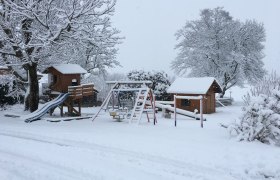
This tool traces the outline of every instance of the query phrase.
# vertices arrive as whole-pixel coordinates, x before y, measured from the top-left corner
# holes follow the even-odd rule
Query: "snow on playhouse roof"
[[[171,85],[167,90],[167,93],[189,94],[206,94],[209,89],[213,83],[215,84],[216,88],[215,92],[217,93],[221,92],[221,88],[220,86],[215,79],[216,78],[210,77],[201,77],[199,78],[177,78]]]
[[[63,74],[84,74],[88,72],[79,65],[77,64],[57,64],[59,65],[54,65],[50,67],[56,68],[55,69]]]

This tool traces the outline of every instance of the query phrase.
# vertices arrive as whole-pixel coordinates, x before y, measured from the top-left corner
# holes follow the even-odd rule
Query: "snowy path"
[[[10,147],[0,147],[0,151],[1,157],[6,157],[6,159],[1,158],[0,165],[9,176],[5,177],[16,179],[30,179],[28,172],[32,173],[32,179],[99,179],[115,178],[124,179],[181,179],[215,179],[219,178],[226,179],[236,179],[228,177],[228,173],[214,168],[205,167],[166,158],[147,154],[142,154],[130,151],[109,147],[102,146],[95,144],[91,144],[65,140],[62,141],[50,138],[42,137],[36,138],[30,134],[18,134],[14,132],[0,132],[0,141],[7,141],[11,142]],[[104,177],[94,176],[107,169],[111,172],[116,172],[116,174],[108,174],[104,173]],[[51,157],[54,152],[56,157],[60,156],[59,162]],[[46,151],[35,152],[38,146]],[[16,149],[20,147],[24,147],[19,153]],[[69,161],[68,156],[73,157],[78,157]],[[93,166],[86,166],[83,164],[91,163]],[[65,163],[58,165],[63,161]],[[142,173],[139,177],[139,171]],[[80,160],[84,163],[79,163]],[[36,159],[34,156],[36,153]],[[8,161],[12,159],[14,161]]]
[[[178,125],[175,129],[173,120],[163,119],[158,115],[159,123],[155,126],[146,122],[144,118],[140,125],[132,124],[125,122],[114,122],[108,114],[104,113],[93,124],[91,120],[69,121],[64,121],[57,123],[51,123],[43,120],[25,124],[21,119],[5,117],[0,111],[0,180],[38,180],[99,179],[110,180],[114,179],[131,180],[159,180],[163,179],[186,180],[198,179],[211,180],[241,180],[276,180],[280,179],[280,148],[256,143],[241,143],[231,139],[225,129],[218,126],[222,122],[227,122],[237,117],[240,107],[222,108],[215,114],[208,116],[203,129],[199,125],[199,121],[178,117]],[[95,109],[88,109],[92,113]],[[12,112],[17,113],[14,109]]]

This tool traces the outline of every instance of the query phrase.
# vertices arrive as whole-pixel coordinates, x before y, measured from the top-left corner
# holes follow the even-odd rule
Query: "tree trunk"
[[[220,98],[223,98],[227,89],[227,87],[225,85],[222,89],[222,92],[219,94]]]
[[[29,78],[28,85],[28,89],[26,93],[28,93],[25,97],[25,110],[30,110],[28,111],[33,112],[38,109],[39,99],[39,85],[37,75],[37,65],[36,63],[32,63],[32,65],[28,65],[28,74]]]

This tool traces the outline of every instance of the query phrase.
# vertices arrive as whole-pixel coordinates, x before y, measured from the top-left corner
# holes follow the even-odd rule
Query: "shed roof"
[[[216,93],[220,93],[221,92],[221,88],[219,84],[217,82],[214,77],[198,77],[196,78],[177,78],[171,85],[167,90],[168,93],[188,94],[206,94],[211,86],[215,86],[215,91]]]
[[[63,74],[84,74],[88,72],[79,65],[77,64],[57,64],[59,65],[54,65],[50,67],[56,68],[55,69]],[[43,71],[45,72],[48,70]]]
[[[0,69],[6,69],[4,70],[8,69],[6,70],[10,69],[6,66],[0,66]]]

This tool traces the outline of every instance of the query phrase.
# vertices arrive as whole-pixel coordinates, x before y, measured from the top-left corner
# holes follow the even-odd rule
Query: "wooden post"
[[[78,106],[79,110],[79,116],[81,116],[81,106],[82,102],[81,104],[81,99],[78,100],[78,104],[79,108]]]
[[[62,118],[63,116],[63,103],[60,107],[60,114]]]
[[[201,128],[203,128],[203,96],[200,95],[200,116],[201,124]]]
[[[175,122],[174,123],[176,124],[174,124],[176,128],[177,124],[176,113],[176,95],[174,95],[174,110]]]
[[[114,111],[114,92],[113,90],[112,92],[112,99],[113,97],[112,101],[112,105],[113,107],[112,107]]]
[[[156,120],[157,122],[156,118],[156,114],[155,101],[155,95],[153,95],[153,103],[152,101],[153,105],[154,121],[154,125],[157,123]]]

